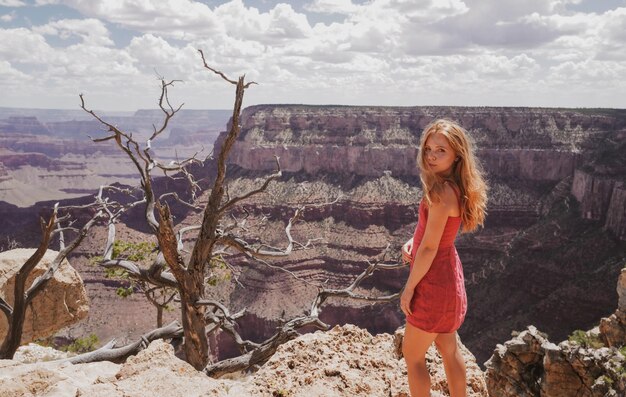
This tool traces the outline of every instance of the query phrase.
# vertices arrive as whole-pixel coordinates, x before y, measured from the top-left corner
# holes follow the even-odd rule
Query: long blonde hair
[[[483,225],[486,217],[487,193],[489,189],[483,177],[484,173],[480,163],[475,155],[471,137],[461,126],[454,122],[446,119],[437,119],[426,126],[421,135],[417,160],[425,199],[428,205],[441,200],[444,181],[449,180],[459,187],[461,199],[462,232],[471,232]],[[455,153],[458,160],[453,163],[453,169],[451,175],[447,178],[442,177],[433,172],[427,165],[425,155],[425,143],[428,138],[437,133],[444,136]]]

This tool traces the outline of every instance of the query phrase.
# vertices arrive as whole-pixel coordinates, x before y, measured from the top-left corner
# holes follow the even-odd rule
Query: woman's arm
[[[413,265],[403,293],[401,297],[401,308],[405,314],[410,314],[410,301],[413,295],[414,289],[428,271],[437,252],[440,241],[449,215],[458,205],[455,193],[451,187],[446,185],[442,199],[439,203],[434,203],[430,206],[424,235],[413,259]]]

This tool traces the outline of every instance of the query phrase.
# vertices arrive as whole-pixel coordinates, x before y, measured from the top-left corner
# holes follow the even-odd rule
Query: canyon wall
[[[319,236],[326,245],[277,263],[314,279],[326,279],[332,286],[346,285],[356,274],[360,264],[375,257],[389,242],[395,252],[412,232],[421,191],[416,166],[416,150],[423,127],[435,117],[447,117],[461,122],[472,136],[490,186],[486,227],[473,234],[460,234],[455,242],[464,265],[469,302],[468,317],[459,334],[479,359],[487,359],[490,345],[506,339],[512,330],[535,324],[560,339],[573,329],[586,327],[611,311],[615,296],[598,292],[608,291],[624,258],[625,239],[622,230],[624,211],[619,181],[626,168],[619,162],[603,169],[597,146],[606,139],[623,142],[626,116],[624,111],[511,108],[393,108],[326,106],[252,106],[243,112],[241,134],[229,157],[231,185],[235,191],[249,191],[257,180],[275,169],[274,155],[278,156],[285,176],[270,189],[270,197],[249,202],[240,216],[250,213],[274,219],[279,232],[265,231],[258,236],[280,242],[280,221],[298,201],[323,202],[342,197],[335,205],[310,208],[305,216],[310,236]],[[270,301],[280,305],[276,290],[288,291],[299,302],[308,300],[313,292],[268,269],[244,270],[240,280],[249,287],[231,290],[229,300],[235,308],[247,307],[260,318],[272,318]],[[404,320],[394,305],[377,309],[328,307],[325,320],[334,323],[350,317],[373,332],[387,331]],[[378,277],[369,286],[388,292],[400,290],[406,275],[399,272]],[[607,189],[582,188],[580,180],[583,167],[595,178],[609,181]],[[299,304],[290,300],[286,315],[295,313]],[[251,319],[251,327],[259,331],[259,318]],[[592,217],[584,215],[588,208],[594,208]],[[594,200],[604,200],[600,207],[593,204]]]
[[[586,219],[596,220],[604,223],[605,228],[612,231],[619,239],[626,240],[626,188],[623,180],[617,180],[617,178],[591,174],[582,170],[576,169],[574,175],[572,193],[580,203],[581,209],[581,216]],[[626,178],[625,174],[622,178]]]
[[[312,204],[292,229],[293,238],[300,243],[289,257],[272,262],[275,268],[237,256],[230,258],[237,282],[222,282],[208,292],[235,311],[247,308],[247,314],[239,321],[243,336],[258,341],[272,333],[277,322],[306,312],[320,284],[330,288],[346,287],[370,263],[387,251],[387,260],[396,260],[401,245],[412,235],[417,219],[417,205],[422,194],[415,166],[416,150],[422,128],[435,117],[448,117],[462,122],[474,139],[490,185],[488,213],[485,227],[472,234],[459,234],[455,243],[463,263],[468,293],[468,315],[459,335],[481,363],[488,358],[496,344],[508,339],[511,331],[533,324],[558,340],[577,328],[584,328],[612,311],[615,300],[613,284],[626,253],[624,241],[616,237],[623,218],[619,182],[621,162],[599,162],[598,142],[623,140],[626,117],[622,111],[507,108],[418,107],[414,108],[266,105],[244,109],[241,134],[229,156],[228,191],[232,198],[259,187],[275,167],[274,154],[279,156],[284,176],[270,184],[267,193],[244,202],[230,214],[247,222],[242,236],[253,244],[263,241],[274,247],[286,246],[285,226],[297,205]],[[136,296],[132,304],[110,305],[117,298],[111,280],[104,280],[101,270],[89,265],[89,258],[101,254],[106,233],[105,228],[95,227],[71,262],[84,275],[94,310],[87,322],[67,332],[78,336],[95,332],[102,340],[121,336],[114,332],[125,329],[124,337],[133,338],[151,328],[154,322],[149,305]],[[330,302],[322,311],[323,320],[331,324],[356,323],[374,333],[391,332],[405,321],[395,302],[378,306],[343,300]],[[593,189],[582,188],[577,171],[614,181],[610,192],[601,190],[601,201],[611,194],[606,206],[591,218],[584,217],[585,200],[597,194]],[[407,268],[385,273],[379,271],[363,285],[365,292],[387,294],[401,289],[408,273]],[[21,226],[30,214],[10,206],[0,206],[0,215],[21,239],[28,234],[34,242],[39,232],[34,214],[28,227]],[[129,227],[120,228],[120,238],[129,241],[152,241],[139,208],[123,220]],[[201,223],[203,213],[172,204],[177,228]],[[196,203],[204,206],[216,164],[211,160],[196,174],[204,191]],[[187,195],[184,185],[175,188],[171,179],[155,181],[155,195],[171,190]],[[41,203],[32,210],[39,213],[52,204]],[[227,354],[232,348],[220,345],[220,352]],[[187,249],[194,243],[191,235],[185,243]],[[105,327],[114,315],[117,324]]]

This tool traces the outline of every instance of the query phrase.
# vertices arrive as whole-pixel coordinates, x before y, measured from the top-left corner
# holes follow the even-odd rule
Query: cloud
[[[81,38],[84,44],[99,46],[110,46],[114,44],[109,36],[109,32],[104,23],[97,19],[90,18],[86,19],[66,19],[54,21],[47,24],[34,27],[32,31],[45,35],[57,36],[63,39],[67,39],[73,36]]]
[[[14,29],[0,29],[0,56],[5,59],[13,60],[12,63],[39,63],[43,62],[51,56],[54,51],[48,44],[43,36],[26,28],[16,28]]]
[[[28,5],[21,0],[0,0],[0,6],[9,7],[22,7]]]
[[[84,0],[37,0],[41,4],[61,4],[75,9],[85,16],[104,20],[131,29],[146,33],[162,33],[170,37],[185,39],[190,31],[193,34],[211,34],[215,32],[217,21],[210,8],[206,5],[195,1],[185,0],[145,0],[139,2],[135,0],[102,0],[98,1]]]
[[[4,85],[17,86],[26,83],[33,79],[30,75],[24,73],[12,67],[12,66],[9,62],[2,60],[0,63],[0,84]]]
[[[13,12],[0,16],[0,21],[6,22],[10,22],[14,20],[16,16],[16,14],[13,10]]]
[[[303,8],[308,11],[317,13],[336,14],[343,14],[348,15],[356,11],[359,6],[353,4],[351,0],[314,0],[312,3],[305,4]]]
[[[262,11],[241,0],[231,0],[214,7],[193,0],[99,0],[37,0],[38,4],[62,4],[75,10],[86,18],[51,20],[39,26],[0,30],[0,58],[10,63],[1,69],[31,77],[33,87],[47,85],[50,95],[79,91],[98,94],[109,107],[135,107],[142,102],[154,106],[154,98],[146,87],[158,88],[157,74],[169,79],[183,79],[174,91],[191,106],[227,106],[232,92],[202,66],[196,49],[203,49],[208,63],[234,78],[242,74],[260,83],[250,91],[247,101],[270,102],[381,104],[455,104],[530,105],[545,93],[565,105],[600,97],[597,103],[625,103],[614,87],[622,87],[626,52],[626,7],[599,13],[576,12],[569,10],[570,0],[447,0],[370,0],[366,2],[314,0],[302,7],[307,12],[339,15],[332,22],[311,24],[307,15],[284,2]],[[110,38],[131,35],[125,45],[116,47]],[[578,94],[574,98],[563,89],[575,86]],[[54,38],[68,39],[59,46]],[[598,96],[585,95],[582,87]],[[130,98],[149,98],[130,102]]]

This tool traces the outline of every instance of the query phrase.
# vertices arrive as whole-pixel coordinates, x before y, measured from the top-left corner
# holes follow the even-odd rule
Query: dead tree
[[[218,303],[204,299],[212,261],[220,261],[226,252],[235,251],[253,260],[270,266],[265,260],[289,255],[293,251],[295,243],[291,233],[292,224],[302,215],[303,207],[297,209],[285,228],[287,245],[284,249],[249,243],[236,232],[238,222],[227,224],[224,219],[226,212],[242,201],[265,191],[271,181],[281,177],[280,165],[277,157],[277,171],[271,175],[256,189],[236,197],[227,194],[225,183],[227,157],[240,132],[240,115],[245,90],[254,82],[245,83],[244,75],[233,81],[207,64],[203,52],[199,51],[205,68],[236,87],[232,117],[225,137],[215,158],[216,173],[203,214],[202,223],[175,231],[170,208],[165,199],[173,197],[188,207],[195,208],[194,203],[185,201],[171,192],[156,196],[151,172],[157,168],[167,172],[182,172],[191,183],[192,200],[198,187],[186,166],[199,160],[194,157],[166,165],[160,163],[150,151],[151,142],[166,129],[169,121],[181,108],[171,106],[168,96],[168,89],[175,82],[162,80],[159,106],[164,115],[163,122],[154,129],[144,148],[130,134],[107,122],[87,108],[81,94],[81,107],[106,127],[108,136],[94,139],[95,142],[112,141],[130,158],[140,175],[142,197],[128,204],[113,202],[104,197],[102,188],[97,199],[108,218],[109,232],[101,266],[122,269],[131,277],[157,287],[168,287],[177,289],[181,310],[182,328],[186,360],[197,369],[215,376],[261,364],[269,358],[280,344],[295,337],[299,328],[310,325],[320,328],[329,327],[318,319],[320,307],[329,296],[343,296],[362,299],[352,291],[358,283],[377,268],[402,266],[398,264],[374,264],[351,286],[342,290],[329,290],[321,286],[309,314],[293,319],[284,324],[273,337],[260,344],[242,340],[236,330],[235,319],[244,313],[230,315],[228,310]],[[144,217],[158,243],[158,254],[154,262],[147,269],[127,260],[112,259],[111,253],[115,235],[115,224],[124,212],[138,205],[144,206]],[[207,333],[220,329],[232,335],[242,352],[241,358],[207,367],[209,356]],[[188,261],[184,259],[183,235],[192,231],[198,231]],[[95,357],[111,357],[116,355],[106,350],[119,349],[110,344]],[[388,301],[399,296],[365,297],[373,301]],[[142,344],[135,344],[132,350],[141,349]],[[121,350],[127,355],[129,350]],[[290,273],[301,281],[305,281]]]
[[[182,313],[182,323],[185,341],[184,348],[187,361],[199,370],[208,364],[208,342],[206,336],[205,306],[196,304],[205,297],[205,274],[217,245],[223,245],[230,236],[224,236],[220,226],[220,222],[225,210],[244,198],[236,197],[224,203],[224,182],[226,174],[226,159],[240,131],[239,120],[245,90],[254,82],[245,83],[243,75],[236,81],[228,79],[224,74],[209,67],[204,60],[204,56],[200,50],[205,67],[236,86],[236,96],[229,131],[217,157],[217,174],[214,181],[208,203],[204,209],[203,219],[197,239],[188,263],[184,261],[174,229],[170,209],[163,196],[157,198],[153,189],[152,170],[156,168],[167,172],[184,171],[187,164],[197,161],[195,157],[174,164],[164,165],[158,162],[151,153],[151,142],[165,130],[171,118],[181,109],[182,105],[174,108],[169,101],[168,89],[175,82],[162,80],[159,106],[165,116],[159,128],[155,127],[144,148],[128,133],[105,121],[85,106],[84,97],[80,96],[82,108],[107,127],[109,135],[93,141],[100,142],[112,140],[127,154],[139,172],[144,196],[140,203],[145,205],[145,219],[158,242],[159,254],[155,263],[150,271],[150,275],[157,285],[174,286],[178,291]],[[131,263],[110,263],[110,250],[114,237],[115,214],[110,213],[109,238],[105,252],[103,265],[125,266],[134,272],[138,267]],[[167,266],[169,272],[164,271]]]
[[[37,249],[21,267],[15,277],[15,282],[13,290],[13,306],[0,297],[0,309],[6,317],[8,322],[8,328],[7,333],[0,347],[0,359],[12,359],[17,349],[20,345],[25,317],[26,309],[33,300],[44,288],[64,259],[79,245],[98,218],[103,214],[98,210],[83,226],[80,230],[70,226],[63,228],[60,222],[69,221],[69,214],[58,218],[58,203],[54,206],[52,214],[47,222],[43,219],[40,220],[42,232],[42,239]],[[60,250],[46,271],[32,282],[26,290],[26,283],[30,275],[47,251],[53,237],[59,234]],[[63,237],[64,230],[72,230],[78,232],[76,237],[66,247]]]
[[[356,277],[348,287],[337,289],[326,288],[322,285],[316,285],[318,293],[314,298],[307,313],[289,320],[282,324],[273,335],[262,342],[258,343],[243,339],[237,330],[237,319],[244,315],[245,309],[237,313],[233,314],[221,303],[211,300],[199,300],[196,304],[207,308],[205,318],[207,323],[206,334],[221,330],[231,336],[235,344],[239,347],[241,355],[233,358],[223,360],[207,366],[202,371],[212,377],[219,377],[233,372],[246,371],[257,368],[265,363],[275,353],[279,346],[299,336],[298,330],[305,327],[313,327],[323,330],[330,329],[329,325],[319,319],[323,304],[330,298],[345,298],[379,303],[390,302],[398,298],[401,292],[388,295],[374,296],[361,294],[354,291],[359,287],[361,282],[379,270],[391,270],[407,266],[397,261],[387,261],[388,246],[378,261],[368,264],[366,269]],[[166,326],[153,330],[144,335],[136,341],[121,347],[116,346],[115,340],[110,341],[98,350],[62,360],[71,362],[75,364],[105,360],[119,362],[147,347],[150,342],[156,339],[178,338],[183,335],[183,329],[176,321]],[[133,273],[134,277],[148,282],[147,273],[143,272]]]

